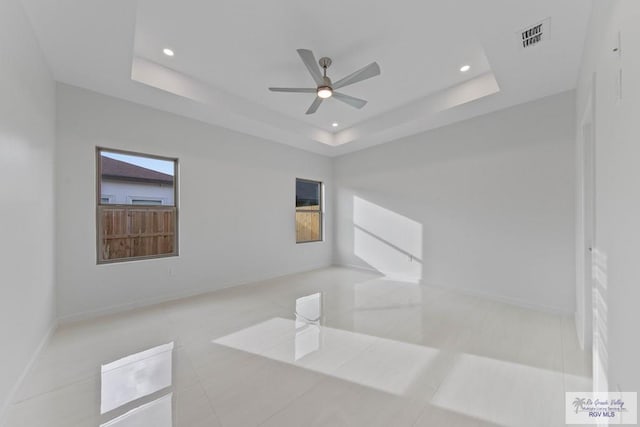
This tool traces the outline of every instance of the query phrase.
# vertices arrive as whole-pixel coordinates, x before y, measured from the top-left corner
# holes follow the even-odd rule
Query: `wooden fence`
[[[99,261],[106,261],[129,258],[144,257],[149,257],[172,254],[176,252],[176,207],[144,206],[120,206],[98,206],[98,222],[99,230],[98,253]],[[298,242],[315,241],[322,239],[322,219],[319,211],[296,211],[296,238]],[[302,209],[311,210],[318,206],[309,206]]]
[[[322,239],[322,221],[320,211],[311,212],[307,211],[296,211],[296,242],[316,241]],[[309,210],[317,209],[318,206],[307,206],[300,209]]]
[[[99,238],[98,245],[99,261],[104,261],[136,257],[148,257],[176,253],[176,207],[140,206],[99,206],[98,210]]]

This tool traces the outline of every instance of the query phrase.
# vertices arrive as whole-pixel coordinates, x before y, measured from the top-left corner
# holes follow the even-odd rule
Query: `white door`
[[[595,173],[593,130],[592,122],[583,125],[584,163],[584,191],[583,195],[584,207],[584,246],[583,250],[584,258],[584,299],[585,321],[585,347],[588,349],[591,343],[592,331],[593,309],[593,303],[592,299],[594,286],[593,267],[594,260],[595,236]]]
[[[596,118],[593,100],[595,92],[595,75],[594,75],[591,95],[581,121],[581,180],[582,186],[579,208],[582,212],[579,233],[582,245],[578,247],[579,264],[582,288],[579,286],[577,298],[581,305],[577,311],[582,311],[582,336],[581,343],[586,351],[592,350],[593,391],[608,391],[607,368],[607,327],[606,323],[607,301],[607,264],[606,255],[599,251],[596,239],[596,198],[597,194],[596,185],[597,164],[596,159],[596,147],[597,143],[595,130]],[[577,312],[576,321],[579,317]]]
[[[578,219],[577,259],[576,316],[576,326],[580,344],[582,348],[588,351],[592,347],[593,327],[593,292],[594,286],[593,269],[595,240],[595,154],[593,105],[590,97],[580,124],[579,159],[579,181],[580,185],[578,207],[579,212]]]

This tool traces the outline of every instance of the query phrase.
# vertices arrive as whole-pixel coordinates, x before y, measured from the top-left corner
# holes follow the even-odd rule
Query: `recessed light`
[[[460,69],[461,72],[466,72],[470,70],[470,65],[463,65]]]
[[[333,122],[332,125],[332,127],[338,127],[338,123],[337,122]]]
[[[173,57],[174,56],[174,52],[173,50],[168,48],[164,48],[163,51],[163,53],[167,56]]]

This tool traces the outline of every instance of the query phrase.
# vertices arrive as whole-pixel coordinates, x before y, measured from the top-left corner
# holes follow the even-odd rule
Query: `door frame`
[[[576,311],[575,316],[576,330],[580,347],[584,350],[591,350],[593,342],[593,317],[594,313],[593,298],[594,281],[593,276],[593,258],[595,246],[596,207],[596,190],[595,186],[596,166],[596,134],[595,129],[596,115],[594,98],[596,77],[594,72],[583,112],[578,124],[577,153],[577,167],[578,171],[577,194],[576,273]]]

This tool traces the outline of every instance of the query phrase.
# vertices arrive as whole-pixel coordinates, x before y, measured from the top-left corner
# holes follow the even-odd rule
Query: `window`
[[[163,205],[162,200],[147,199],[141,200],[143,199],[132,199],[130,204],[137,205]]]
[[[177,256],[177,212],[176,181],[177,159],[166,158],[107,149],[97,148],[97,262],[103,263],[170,256]]]
[[[320,182],[302,179],[296,179],[296,242],[298,243],[322,241],[323,235],[323,218],[322,183]]]
[[[160,205],[167,204],[161,199],[156,199],[139,196],[140,197],[130,197],[130,203],[134,205]]]

